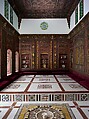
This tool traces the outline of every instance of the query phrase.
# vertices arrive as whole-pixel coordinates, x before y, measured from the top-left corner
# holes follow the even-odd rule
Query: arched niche
[[[12,74],[12,52],[9,48],[7,51],[7,76]]]
[[[15,55],[15,72],[18,72],[19,70],[19,54],[16,50]]]

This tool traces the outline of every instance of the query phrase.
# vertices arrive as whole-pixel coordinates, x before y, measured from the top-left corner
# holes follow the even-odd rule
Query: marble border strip
[[[19,102],[25,101],[23,102],[30,101],[89,101],[89,93],[73,93],[75,94],[71,93],[60,93],[62,94],[58,93],[53,94],[51,93],[41,93],[37,94],[31,93],[32,94],[27,93],[23,94],[19,93],[21,94],[0,94],[0,102],[7,102],[12,101],[16,102],[14,101]]]

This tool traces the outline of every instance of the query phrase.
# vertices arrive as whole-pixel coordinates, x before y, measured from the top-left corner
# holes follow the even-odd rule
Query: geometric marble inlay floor
[[[89,90],[88,90],[76,82],[70,77],[66,75],[25,75],[20,77],[4,89],[0,92],[0,101],[26,101],[24,102],[29,101],[89,101]]]
[[[31,104],[36,105],[40,104],[38,105],[42,104],[46,105],[50,104],[54,105],[53,104],[57,105],[58,103],[58,105],[63,104],[68,104],[70,108],[71,109],[73,114],[75,117],[75,119],[89,119],[89,101],[85,102],[82,102],[78,101],[80,102],[76,101],[77,102],[67,101],[69,102],[65,101],[67,102],[51,102],[53,103],[49,102],[24,102],[26,103],[22,102],[1,102],[0,105],[0,119],[15,119],[13,118],[18,119],[16,118],[15,118],[19,109],[20,109],[21,105],[26,104]],[[59,118],[62,119],[67,119],[65,118]],[[38,119],[39,118],[35,118],[33,119]],[[20,119],[24,119],[26,118],[22,118]],[[30,118],[32,119],[34,118]]]
[[[51,93],[64,92],[70,91],[71,92],[83,92],[87,91],[85,92],[89,91],[82,86],[73,80],[73,79],[66,75],[35,75],[37,76],[33,75],[24,75],[26,76],[22,76],[15,81],[11,84],[1,91],[1,92],[5,93],[3,92],[23,92],[28,93],[28,92],[32,93],[32,92],[36,93],[45,92],[43,93],[47,92],[45,93],[49,92]]]
[[[55,105],[64,104],[68,104],[72,111],[72,112],[76,119],[88,119],[89,117],[89,90],[88,90],[79,84],[74,80],[70,77],[66,75],[25,75],[20,77],[4,89],[0,92],[0,119],[14,119],[14,118],[17,114],[18,110],[20,109],[21,105],[26,104],[46,104],[44,105],[53,104],[57,104]],[[36,117],[35,119],[37,119]]]

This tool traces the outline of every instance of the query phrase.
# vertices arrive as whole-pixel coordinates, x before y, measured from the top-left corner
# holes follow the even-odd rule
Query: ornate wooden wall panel
[[[32,69],[33,66],[34,66],[34,58],[33,57],[34,57],[34,52],[33,51],[34,51],[34,44],[31,42],[30,41],[28,42],[28,40],[26,40],[26,38],[23,37],[23,40],[19,39],[19,44],[21,45],[19,46],[19,51],[20,51],[20,67],[22,67],[22,69],[27,68],[27,69]],[[31,63],[31,62],[33,62]],[[28,38],[27,38],[28,39]],[[33,57],[32,57],[33,56]],[[33,61],[32,60],[33,60]]]
[[[59,53],[58,56],[59,60],[62,60],[58,62],[58,64],[60,68],[60,69],[64,70],[62,69],[68,69],[69,65],[69,46],[68,45],[70,41],[64,37],[65,38],[61,38],[61,36],[58,44],[58,49]],[[63,57],[67,56],[66,57],[65,59],[67,60],[61,59],[60,58],[61,55],[66,55]],[[64,66],[65,65],[66,65],[65,68],[62,68],[63,65]],[[60,66],[61,64],[62,66]],[[62,57],[61,56],[61,58],[62,58]]]
[[[1,77],[1,40],[2,36],[1,25],[1,20],[0,23],[0,79]]]
[[[38,40],[38,51],[39,55],[38,59],[39,63],[38,68],[40,68],[40,61],[41,61],[40,57],[41,59],[40,55],[43,54],[48,54],[48,69],[51,64],[51,52],[52,48],[51,50],[51,44],[50,40],[46,41],[47,40]],[[49,61],[49,59],[50,59],[50,60]]]
[[[2,30],[2,37],[1,50],[1,77],[6,77],[7,75],[7,57],[6,44],[6,31],[4,30]]]
[[[62,35],[60,39],[60,35],[21,35],[19,39],[20,39],[20,57],[21,55],[21,54],[26,53],[25,49],[27,49],[28,54],[31,53],[31,64],[29,64],[31,68],[22,68],[21,66],[21,70],[32,70],[30,69],[39,70],[59,70],[59,52],[60,51],[63,55],[64,53],[68,54],[68,50],[66,49],[68,49],[67,40],[67,35]],[[29,50],[27,46],[26,47],[26,43],[30,46],[31,44],[31,49]],[[58,49],[59,44],[58,46],[59,43],[60,45],[61,46],[60,50],[59,50]],[[42,61],[43,62],[45,62],[43,67]],[[62,40],[64,40],[62,44],[61,45]],[[22,44],[24,44],[24,47],[21,45]],[[65,44],[67,45],[62,45]],[[21,58],[20,61],[22,60]],[[44,59],[41,59],[42,58]],[[45,66],[46,65],[48,66]]]
[[[53,42],[53,68],[56,69],[58,68],[57,61],[57,57],[58,56],[57,52],[58,54],[57,49],[57,41],[55,39]]]
[[[70,53],[72,49],[73,53],[72,51],[73,55],[72,53],[73,58],[73,65],[71,69],[72,69],[72,70],[84,75],[89,75],[89,34],[88,36],[89,32],[89,12],[82,21],[73,29],[69,35],[71,47],[70,48]]]
[[[86,31],[86,71],[88,75],[89,73],[89,25],[87,25],[88,27]],[[89,23],[89,18],[88,21]]]
[[[7,51],[9,48],[12,52],[12,74],[15,73],[15,52],[18,51],[19,53],[19,42],[18,35],[19,35],[15,29],[0,15],[1,29],[2,33],[1,31],[2,38],[1,36],[1,75],[2,77],[6,77],[7,75]]]
[[[33,70],[36,66],[35,57],[36,59],[36,48],[35,50],[36,45],[35,42],[32,42],[32,68]]]
[[[77,39],[74,41],[75,46],[74,44],[74,51],[75,52],[74,55],[75,53],[74,58],[75,67],[74,68],[79,71],[84,72],[84,63],[85,65],[84,60],[84,40],[83,36],[82,38],[79,36],[75,38]]]

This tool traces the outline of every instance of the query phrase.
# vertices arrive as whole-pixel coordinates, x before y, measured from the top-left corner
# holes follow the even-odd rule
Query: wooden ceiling
[[[11,5],[14,9],[16,13],[18,16],[19,17],[22,19],[23,18],[69,18],[72,13],[74,10],[76,6],[79,2],[81,0],[8,0]]]

